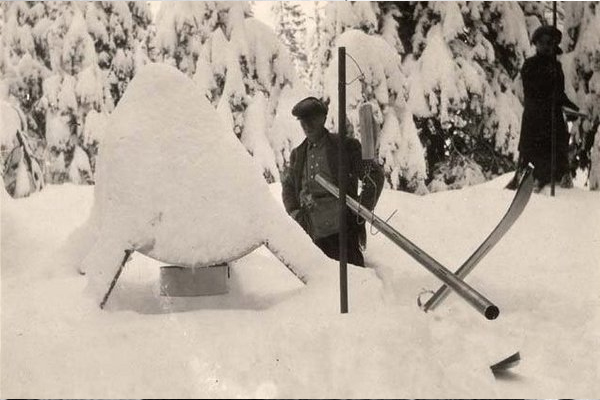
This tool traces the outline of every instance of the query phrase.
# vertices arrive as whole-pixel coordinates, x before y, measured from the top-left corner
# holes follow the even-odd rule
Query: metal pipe
[[[387,237],[404,250],[445,284],[453,290],[479,312],[489,320],[497,318],[499,314],[499,309],[487,299],[422,250],[415,245],[376,215],[367,209],[363,207],[355,200],[346,195],[346,202],[348,206],[352,211],[368,221]],[[317,174],[315,180],[333,195],[340,198],[338,188],[320,174]]]
[[[557,103],[558,98],[557,93],[558,86],[556,80],[557,74],[556,67],[556,63],[553,63],[552,68],[552,83],[551,127],[551,197],[555,196],[556,173],[557,165],[557,137],[556,130],[558,121],[556,121]],[[557,30],[557,2],[553,1],[553,28]],[[556,58],[556,54],[553,55],[553,62]],[[557,48],[555,44],[553,48]]]
[[[460,279],[464,279],[487,253],[492,249],[497,241],[493,239],[501,237],[511,228],[512,224],[505,225],[500,222],[488,237],[466,261],[455,271],[455,275]],[[533,183],[527,191],[521,192],[521,188],[527,180],[532,180],[533,165],[529,164],[526,168],[520,182],[518,192],[504,218],[513,211],[517,210],[519,216],[524,209],[515,205],[520,204],[524,204],[518,199],[520,193],[526,193],[526,199],[525,204],[527,203],[531,195]],[[436,307],[449,295],[450,291],[446,285],[442,285],[422,307],[425,312],[432,310]]]
[[[340,288],[340,305],[341,313],[348,313],[348,308],[347,269],[347,243],[348,239],[347,226],[347,212],[346,203],[341,199],[345,198],[347,191],[347,168],[344,148],[346,139],[346,51],[345,47],[338,47],[338,125],[340,140],[338,152],[338,179],[341,196],[338,204],[339,210],[339,240]]]

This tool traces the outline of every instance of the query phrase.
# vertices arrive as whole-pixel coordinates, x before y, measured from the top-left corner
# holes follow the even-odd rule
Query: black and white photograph
[[[0,1],[0,212],[0,398],[600,398],[600,1]]]

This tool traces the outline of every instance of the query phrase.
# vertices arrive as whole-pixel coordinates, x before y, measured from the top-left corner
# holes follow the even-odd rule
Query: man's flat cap
[[[292,115],[300,119],[313,115],[320,115],[318,114],[326,115],[328,111],[327,106],[320,100],[314,97],[307,97],[299,102],[293,107],[292,111]]]

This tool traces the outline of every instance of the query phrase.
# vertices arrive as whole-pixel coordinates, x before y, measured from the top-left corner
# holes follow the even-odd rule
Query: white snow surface
[[[166,263],[189,266],[207,266],[234,260],[266,242],[283,260],[293,263],[292,269],[306,281],[326,270],[315,266],[327,261],[301,230],[272,199],[261,171],[238,139],[225,125],[200,88],[184,74],[165,64],[149,64],[138,72],[113,113],[109,116],[97,160],[95,201],[89,223],[79,233],[84,236],[90,233],[98,239],[83,262],[83,270],[90,272],[90,288],[100,296],[116,272],[125,250],[133,249]]]
[[[324,275],[318,291],[304,286],[269,253],[261,249],[232,264],[227,295],[191,298],[170,298],[158,296],[159,263],[136,252],[127,265],[104,311],[83,292],[86,280],[63,261],[81,246],[73,241],[73,233],[88,217],[94,200],[92,187],[67,184],[49,187],[24,199],[13,200],[2,191],[2,246],[1,261],[2,323],[1,390],[5,398],[141,398],[145,397],[218,398],[255,397],[266,398],[383,398],[387,397],[486,398],[597,398],[599,393],[600,298],[598,293],[600,244],[598,193],[578,189],[558,190],[556,197],[535,193],[521,218],[468,278],[468,282],[496,303],[502,312],[497,320],[487,321],[454,294],[438,309],[426,314],[417,309],[415,298],[422,289],[437,289],[438,281],[381,234],[369,237],[367,269],[349,268],[349,314],[339,314],[337,276]],[[462,263],[487,235],[506,210],[514,193],[501,189],[512,176],[506,175],[486,184],[424,196],[385,190],[376,211],[382,217],[399,208],[390,224],[451,269]],[[519,350],[522,362],[502,378],[494,378],[488,366]],[[280,199],[280,184],[270,186],[273,200]]]

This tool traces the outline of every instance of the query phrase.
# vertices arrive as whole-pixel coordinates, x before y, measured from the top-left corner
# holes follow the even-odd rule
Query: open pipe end
[[[486,319],[491,320],[492,320],[496,319],[499,315],[499,309],[497,306],[493,305],[488,307],[485,309],[485,314]]]

